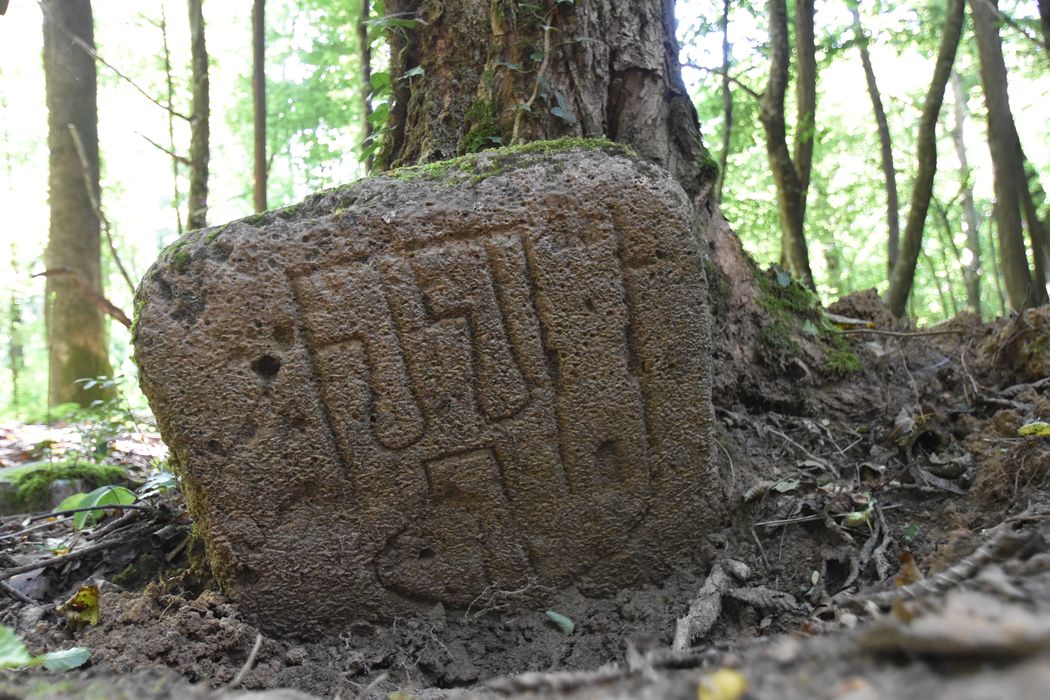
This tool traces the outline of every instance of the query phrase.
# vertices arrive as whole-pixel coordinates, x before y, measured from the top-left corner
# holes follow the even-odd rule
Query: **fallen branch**
[[[239,687],[244,677],[251,669],[254,665],[263,641],[263,634],[257,633],[256,639],[248,657],[240,670],[227,687],[230,689],[235,689]]]
[[[729,559],[715,562],[708,577],[690,606],[686,615],[677,621],[672,650],[678,652],[685,651],[695,639],[707,633],[721,614],[723,597],[729,589],[735,587],[734,581],[746,579],[750,574],[749,568],[741,562]]]
[[[54,277],[69,276],[80,292],[97,308],[130,329],[132,324],[131,320],[122,310],[96,291],[82,272],[71,268],[57,267],[32,275],[34,277]]]

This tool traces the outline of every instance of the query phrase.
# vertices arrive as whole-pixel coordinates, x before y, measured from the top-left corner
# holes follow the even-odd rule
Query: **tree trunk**
[[[709,285],[719,293],[711,305],[722,337],[712,350],[726,371],[716,373],[716,390],[728,397],[736,388],[736,374],[754,370],[755,347],[765,313],[756,300],[755,268],[719,211],[714,195],[717,167],[702,144],[695,110],[682,82],[674,26],[674,0],[579,0],[574,4],[550,0],[527,7],[502,0],[466,0],[454,3],[413,0],[391,0],[386,14],[423,20],[413,30],[390,33],[394,97],[383,147],[377,160],[379,167],[419,164],[514,142],[564,137],[604,137],[630,145],[643,157],[674,175],[695,204],[697,233],[706,238]]]
[[[252,80],[254,128],[253,133],[254,148],[253,204],[256,212],[264,212],[267,208],[266,99],[265,64],[265,0],[254,0],[252,18],[253,76]]]
[[[952,69],[962,29],[964,5],[962,0],[948,0],[939,49],[935,65],[933,78],[925,99],[917,134],[917,169],[900,253],[897,264],[894,268],[886,298],[886,304],[895,316],[903,316],[913,283],[915,271],[922,246],[922,238],[930,202],[937,165],[936,129],[945,91]]]
[[[207,211],[209,156],[209,120],[210,116],[209,93],[208,58],[205,41],[205,27],[202,9],[203,0],[188,0],[191,50],[192,109],[190,121],[191,134],[190,151],[190,181],[189,185],[187,226],[191,229],[204,228],[207,224]]]
[[[729,20],[731,4],[730,0],[724,0],[721,19],[722,41],[722,88],[723,114],[722,147],[719,157],[719,169],[715,188],[718,201],[722,200],[733,126],[733,99],[729,72],[731,61],[731,45],[729,39]]]
[[[372,59],[370,42],[367,22],[371,12],[371,0],[361,0],[360,15],[356,28],[360,63],[361,80],[362,122],[362,138],[361,147],[363,152],[368,154],[365,158],[365,170],[370,173],[374,165],[374,158],[369,149],[373,140],[371,91],[372,93],[371,76],[372,72],[371,65]]]
[[[967,296],[967,306],[970,311],[981,315],[981,248],[978,216],[973,195],[972,176],[969,166],[964,134],[967,111],[966,103],[967,97],[958,73],[953,70],[951,78],[954,102],[954,121],[951,131],[951,135],[960,166],[959,180],[967,245],[970,255],[969,262],[963,264],[963,273]]]
[[[1038,0],[1038,6],[1042,31],[1044,39],[1044,46],[1049,58],[1050,56],[1050,0]]]
[[[851,2],[850,6],[853,22],[853,28],[857,41],[868,91],[872,104],[880,145],[881,164],[885,181],[888,232],[887,249],[888,275],[892,277],[892,272],[897,260],[899,247],[899,203],[891,138],[887,118],[878,87],[868,47],[868,39],[862,26],[857,2]]]
[[[45,261],[46,268],[67,268],[79,271],[95,291],[102,292],[100,223],[91,201],[100,194],[95,66],[93,57],[70,39],[74,35],[93,47],[93,21],[90,0],[43,0],[44,60],[48,122],[50,226]],[[71,280],[60,277],[47,277],[46,314],[49,349],[49,405],[74,402],[84,406],[107,395],[100,388],[86,391],[74,382],[79,379],[113,374],[108,358],[105,319],[95,306],[79,292]],[[87,172],[84,172],[71,129],[76,130],[84,148]]]
[[[160,3],[161,17],[159,25],[162,38],[162,58],[165,75],[166,93],[166,103],[168,127],[168,150],[171,158],[173,182],[173,195],[172,206],[175,214],[177,227],[177,233],[180,237],[183,232],[183,224],[181,212],[181,197],[179,181],[179,159],[176,155],[175,131],[174,88],[171,60],[168,38],[166,16],[163,2]]]
[[[1001,264],[1008,302],[1012,310],[1017,311],[1046,301],[1045,287],[1041,284],[1034,284],[1028,262],[1023,234],[1023,198],[1027,188],[1021,157],[1021,149],[1010,107],[1007,85],[1007,75],[998,28],[996,0],[969,0],[977,41],[981,78],[987,110],[988,128],[988,140],[993,166],[996,215]]]
[[[784,106],[789,73],[790,53],[786,0],[769,0],[771,58],[769,79],[761,99],[760,116],[766,135],[767,154],[776,187],[782,239],[782,262],[795,277],[811,289],[815,286],[810,266],[804,226],[806,201],[813,153],[815,98],[815,49],[813,45],[813,5],[811,0],[799,0],[796,10],[796,42],[798,46],[799,62],[796,90],[798,101],[794,160],[787,144],[785,111]]]

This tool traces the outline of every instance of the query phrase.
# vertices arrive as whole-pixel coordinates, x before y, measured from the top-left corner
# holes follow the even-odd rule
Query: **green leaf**
[[[137,499],[134,493],[125,487],[106,485],[86,494],[78,507],[85,508],[99,506],[99,510],[85,511],[74,515],[74,527],[80,529],[89,524],[93,524],[104,515],[104,506],[113,505],[126,505],[134,503]]]
[[[160,471],[149,477],[143,484],[140,490],[145,491],[156,489],[162,491],[177,487],[178,483],[176,475],[167,471]]]
[[[70,495],[64,499],[54,508],[52,512],[59,512],[79,508],[84,498],[88,495],[82,492]]]
[[[548,610],[544,614],[559,627],[564,634],[569,635],[573,634],[575,627],[574,622],[569,618],[556,612]]]
[[[61,650],[47,653],[39,657],[42,662],[45,669],[58,672],[71,670],[80,667],[90,659],[92,651],[85,647],[75,647],[69,649]]]
[[[426,72],[422,66],[415,66],[400,76],[399,80],[409,79],[413,77],[419,76],[423,76]]]
[[[797,489],[801,482],[797,479],[788,479],[780,481],[773,486],[772,489],[780,493],[785,493]]]
[[[31,655],[18,635],[9,627],[0,625],[0,669],[10,669],[33,665],[37,663],[36,658]]]

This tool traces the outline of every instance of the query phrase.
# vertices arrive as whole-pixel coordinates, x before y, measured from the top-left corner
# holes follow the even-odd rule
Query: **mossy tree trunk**
[[[697,233],[705,239],[713,310],[720,337],[713,350],[723,369],[716,390],[725,395],[735,387],[734,373],[752,364],[763,311],[759,305],[754,266],[721,214],[714,191],[718,168],[702,143],[696,113],[682,81],[675,33],[674,0],[578,0],[574,3],[548,0],[527,5],[509,0],[465,0],[453,4],[431,0],[387,0],[386,14],[419,20],[415,28],[391,32],[391,74],[395,87],[387,139],[376,164],[380,168],[422,164],[498,146],[559,137],[603,137],[632,146],[642,157],[669,170],[695,202]]]
[[[63,268],[78,272],[102,295],[100,222],[89,196],[89,186],[94,197],[99,196],[99,170],[95,64],[91,55],[74,41],[74,37],[93,47],[93,21],[90,0],[43,0],[44,63],[48,120],[50,226],[44,265],[50,270]],[[106,328],[103,314],[79,291],[69,275],[47,276],[46,309],[49,349],[49,401],[51,405],[73,402],[85,405],[106,395],[99,387],[87,392],[75,383],[77,379],[113,374],[108,357]],[[82,163],[76,147],[76,137],[82,142],[86,164]]]

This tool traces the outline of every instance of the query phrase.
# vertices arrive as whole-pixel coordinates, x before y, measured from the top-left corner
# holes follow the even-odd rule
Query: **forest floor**
[[[236,604],[212,590],[186,564],[187,527],[177,494],[149,495],[150,510],[115,513],[83,532],[84,542],[99,544],[96,552],[5,580],[0,621],[17,631],[33,653],[78,645],[92,650],[89,665],[60,675],[25,670],[0,676],[2,697],[208,698],[243,697],[435,698],[453,697],[604,698],[838,698],[1045,698],[1050,682],[1050,439],[1031,424],[1050,420],[1050,314],[1045,311],[987,325],[963,316],[937,329],[941,334],[911,335],[869,294],[843,300],[832,310],[876,325],[847,336],[862,369],[837,375],[803,371],[791,398],[716,405],[718,454],[731,514],[693,560],[665,579],[609,599],[591,599],[572,589],[546,595],[546,606],[575,623],[571,633],[542,612],[509,612],[519,592],[493,591],[466,610],[434,609],[387,625],[357,624],[335,637],[312,641],[268,639],[240,617]],[[37,529],[23,515],[0,520],[1,576],[18,566],[41,561],[41,549],[70,534],[65,521]],[[10,426],[0,436],[0,459],[6,468],[34,458],[35,428]],[[92,580],[99,586],[99,624],[77,623],[77,605],[62,602]],[[156,437],[138,432],[118,452],[139,466],[151,451],[131,448],[136,439],[156,449]]]

